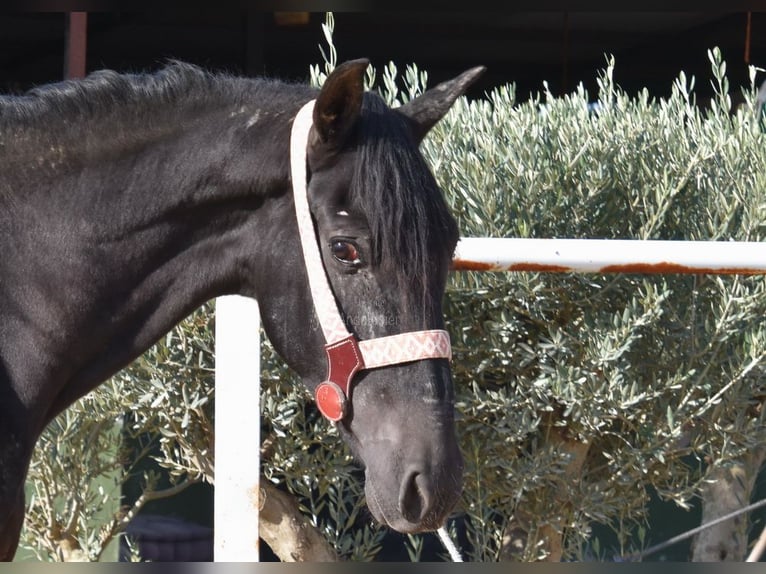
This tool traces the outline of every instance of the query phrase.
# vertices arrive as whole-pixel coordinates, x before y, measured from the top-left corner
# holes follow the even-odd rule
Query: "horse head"
[[[439,347],[444,326],[441,303],[458,234],[457,225],[432,174],[418,148],[420,141],[483,70],[478,67],[439,85],[399,108],[390,109],[378,95],[364,91],[363,81],[367,60],[356,60],[337,67],[316,96],[307,137],[305,158],[308,204],[313,224],[309,234],[318,247],[324,273],[342,325],[354,341],[356,352],[368,342],[388,338],[407,346],[418,345],[417,338],[396,337],[410,332]],[[376,519],[402,533],[439,529],[461,494],[463,465],[454,430],[454,392],[447,352],[432,353],[421,359],[413,349],[397,349],[403,357],[349,374],[348,403],[335,416],[322,412],[337,423],[339,432],[365,467],[367,504]],[[271,287],[258,293],[266,332],[280,354],[299,373],[312,392],[327,378],[326,334],[322,330],[322,310],[308,287],[307,261],[293,227],[275,230],[272,254],[265,266]],[[331,371],[334,359],[328,354]]]

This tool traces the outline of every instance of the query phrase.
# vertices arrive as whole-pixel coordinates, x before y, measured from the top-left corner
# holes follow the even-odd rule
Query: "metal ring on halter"
[[[333,422],[338,422],[344,419],[348,414],[348,401],[345,394],[339,386],[331,381],[324,381],[318,385],[315,394],[315,399],[318,407],[322,415],[329,420]]]

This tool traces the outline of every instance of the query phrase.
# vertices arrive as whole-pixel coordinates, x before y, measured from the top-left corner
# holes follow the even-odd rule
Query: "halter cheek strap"
[[[309,132],[312,125],[312,115],[314,104],[313,99],[301,108],[293,123],[290,142],[291,170],[295,207],[303,253],[316,314],[326,341],[325,349],[328,362],[328,378],[317,386],[315,397],[320,412],[331,421],[338,422],[346,416],[351,394],[351,385],[354,375],[361,370],[370,369],[419,360],[440,358],[451,359],[451,347],[449,335],[445,330],[427,330],[410,332],[361,341],[348,331],[339,311],[337,302],[330,288],[316,238],[316,234],[308,203],[307,192],[306,153]]]

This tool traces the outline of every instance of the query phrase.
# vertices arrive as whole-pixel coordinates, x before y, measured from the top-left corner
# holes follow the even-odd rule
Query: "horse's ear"
[[[447,112],[457,98],[464,94],[467,89],[485,70],[485,66],[478,66],[466,71],[455,78],[441,83],[414,99],[395,109],[410,119],[412,124],[417,141],[421,141],[427,133]]]
[[[334,148],[340,148],[359,115],[364,91],[364,73],[370,62],[366,58],[341,63],[327,78],[316,100],[313,112],[313,121],[315,132],[321,143]]]

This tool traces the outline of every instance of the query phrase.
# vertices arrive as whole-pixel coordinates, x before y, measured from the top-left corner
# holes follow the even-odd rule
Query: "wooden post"
[[[82,78],[86,75],[87,26],[87,12],[69,12],[67,15],[64,72],[65,79]]]

